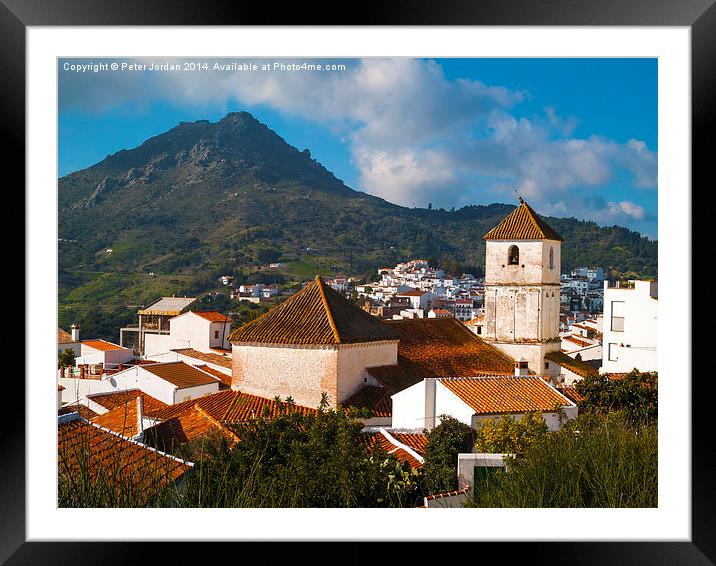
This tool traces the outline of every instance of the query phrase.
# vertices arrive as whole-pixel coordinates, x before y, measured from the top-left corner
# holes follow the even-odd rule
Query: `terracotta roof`
[[[411,319],[388,321],[384,322],[401,337],[398,346],[398,366],[368,367],[366,371],[394,393],[412,385],[427,377],[445,377],[514,374],[514,360],[495,347],[485,342],[454,318]]]
[[[193,464],[167,455],[103,429],[80,418],[58,423],[58,469],[60,480],[86,473],[92,483],[100,476],[108,485],[124,491],[130,486],[135,489],[139,497],[145,497],[146,501],[137,501],[138,506],[144,504],[150,500],[160,488],[176,481],[186,473],[192,469]]]
[[[411,468],[418,468],[424,464],[407,451],[391,442],[381,431],[377,433],[364,433],[363,439],[367,444],[369,452],[375,450],[376,446],[380,446],[386,453],[393,456],[399,461],[403,463],[407,463]]]
[[[340,404],[345,408],[363,409],[366,408],[372,412],[373,417],[390,417],[392,413],[392,402],[390,396],[393,393],[388,388],[369,385],[365,385]]]
[[[134,403],[137,397],[143,398],[143,414],[148,416],[155,412],[167,408],[167,404],[153,397],[139,389],[130,389],[128,390],[114,391],[87,395],[88,399],[109,410],[111,410],[129,403]]]
[[[171,451],[175,450],[181,445],[213,432],[221,434],[233,443],[238,440],[238,436],[195,404],[195,405],[177,416],[145,429],[144,442],[149,445],[164,450]]]
[[[60,328],[58,328],[58,344],[72,343],[76,341],[72,339],[72,338],[71,334],[64,330]]]
[[[421,296],[427,293],[427,291],[420,290],[418,289],[414,289],[416,290],[405,291],[405,292],[398,293],[395,295],[399,297],[414,296]]]
[[[81,344],[92,348],[97,350],[104,351],[122,350],[126,349],[121,346],[104,340],[82,340]]]
[[[185,348],[183,349],[174,349],[172,351],[192,358],[224,367],[231,368],[231,363],[232,361],[230,357],[224,356],[219,354],[202,352],[189,348]]]
[[[543,220],[538,216],[532,208],[520,199],[522,203],[495,227],[482,237],[486,240],[524,240],[543,239],[563,241],[563,238]]]
[[[110,410],[92,419],[93,423],[99,425],[125,437],[133,437],[139,434],[141,431],[138,424],[138,405],[135,397],[135,401],[129,401]]]
[[[583,361],[575,359],[560,351],[548,352],[544,357],[548,360],[554,362],[578,375],[582,377],[586,377],[590,375],[597,375],[599,372],[597,368]]]
[[[488,414],[522,413],[532,411],[547,412],[566,405],[571,406],[571,402],[546,383],[539,377],[508,377],[455,378],[440,379],[440,383],[456,395],[474,410],[476,414]]]
[[[290,406],[284,403],[278,403],[274,400],[255,396],[233,390],[225,390],[217,393],[167,407],[165,410],[153,414],[151,418],[159,420],[167,420],[178,416],[189,410],[193,410],[196,405],[214,419],[222,423],[231,423],[252,420],[264,415],[264,408],[268,407],[268,418],[286,410],[295,410],[305,414],[316,414],[316,409],[309,408],[298,405]]]
[[[186,363],[180,361],[178,362],[170,362],[143,366],[143,369],[174,385],[179,389],[187,388],[220,382],[216,378]]]
[[[425,455],[427,443],[427,435],[419,433],[399,433],[390,431],[390,433],[396,440],[412,449],[422,456]]]
[[[221,313],[217,311],[190,311],[195,314],[211,322],[231,322],[230,317]]]
[[[568,335],[570,336],[564,336],[562,339],[576,344],[580,346],[585,347],[596,345],[596,343],[591,342],[584,340],[581,339],[572,335]]]
[[[557,388],[562,394],[576,404],[583,402],[586,398],[581,394],[580,394],[574,386],[562,386]]]
[[[196,365],[197,368],[212,375],[221,381],[224,386],[231,387],[232,376],[217,370],[207,365]]]
[[[347,300],[344,296],[327,285],[317,276],[314,281],[285,301],[258,318],[233,331],[228,337],[231,342],[242,342],[292,344],[332,344],[357,343],[397,339],[395,333],[378,319]]]

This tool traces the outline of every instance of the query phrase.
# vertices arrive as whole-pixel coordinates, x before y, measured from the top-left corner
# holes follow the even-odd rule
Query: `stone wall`
[[[397,340],[388,341],[339,345],[310,345],[234,344],[232,350],[232,388],[267,398],[291,396],[297,404],[316,408],[320,402],[322,392],[327,393],[330,405],[334,407],[371,380],[364,369],[370,367],[397,364]]]

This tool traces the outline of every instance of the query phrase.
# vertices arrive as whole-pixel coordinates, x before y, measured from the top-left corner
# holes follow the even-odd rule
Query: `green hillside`
[[[59,276],[60,324],[83,318],[88,324],[103,309],[130,320],[138,304],[145,304],[162,294],[200,293],[214,288],[220,274],[269,279],[287,283],[334,271],[363,275],[374,274],[377,267],[414,257],[427,257],[451,270],[465,270],[480,274],[484,261],[484,234],[512,210],[514,205],[469,206],[453,211],[404,208],[349,188],[304,151],[299,151],[248,113],[231,113],[217,123],[202,121],[181,124],[131,150],[123,150],[86,169],[59,179]],[[619,226],[606,228],[572,218],[546,218],[564,237],[562,269],[588,264],[644,275],[657,274],[657,243]],[[271,261],[281,261],[286,267],[270,270],[265,266]]]

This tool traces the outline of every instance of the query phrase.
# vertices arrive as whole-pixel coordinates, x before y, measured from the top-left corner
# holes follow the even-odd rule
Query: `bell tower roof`
[[[519,198],[520,204],[516,209],[505,218],[495,227],[482,237],[486,240],[528,240],[543,239],[561,241],[565,241],[560,235],[542,219],[535,212],[520,196]]]

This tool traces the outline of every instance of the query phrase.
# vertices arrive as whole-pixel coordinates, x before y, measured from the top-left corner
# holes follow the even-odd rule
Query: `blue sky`
[[[76,72],[64,69],[64,63],[80,64],[99,60],[59,60],[59,176],[82,169],[119,150],[134,147],[182,122],[203,119],[216,121],[230,111],[247,110],[299,149],[310,148],[312,155],[349,186],[406,206],[460,207],[464,205],[514,201],[515,189],[542,214],[590,219],[602,225],[622,224],[655,239],[657,232],[657,59],[404,59],[307,60],[310,64],[341,63],[347,68],[339,71],[212,71],[213,58],[205,71]]]

